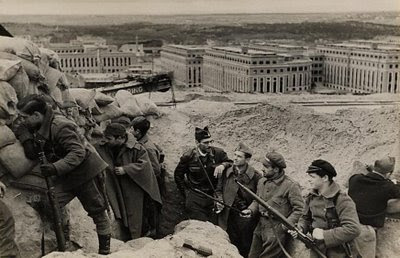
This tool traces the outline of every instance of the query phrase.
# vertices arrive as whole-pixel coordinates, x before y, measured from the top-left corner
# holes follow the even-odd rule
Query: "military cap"
[[[114,123],[118,123],[122,125],[126,128],[130,126],[131,124],[131,120],[126,116],[120,116],[120,117],[112,119],[111,122]]]
[[[239,151],[249,155],[252,156],[253,154],[252,150],[246,145],[244,143],[240,142],[238,146],[236,147],[235,151]]]
[[[286,163],[284,157],[280,154],[274,151],[270,152],[265,155],[265,160],[275,166],[284,169],[282,168],[286,168]]]
[[[197,127],[195,129],[195,139],[199,142],[204,139],[212,138],[211,137],[211,136],[209,132],[208,128],[207,126],[202,129]]]
[[[375,161],[374,166],[374,170],[382,174],[392,173],[394,169],[395,162],[395,158],[393,157],[385,157],[385,158],[378,160]]]
[[[106,128],[104,132],[104,135],[111,135],[116,137],[120,136],[124,136],[126,134],[126,130],[124,126],[118,123],[110,123]]]
[[[136,126],[134,125],[138,124],[142,123],[147,120],[144,116],[139,116],[135,117],[132,121],[132,126]]]
[[[328,175],[328,177],[334,177],[338,174],[337,173],[334,167],[327,161],[320,159],[316,160],[314,160],[308,168],[307,171],[307,173],[315,173],[322,177],[326,175]]]

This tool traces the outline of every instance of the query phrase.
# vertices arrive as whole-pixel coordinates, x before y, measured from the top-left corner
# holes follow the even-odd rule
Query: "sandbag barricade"
[[[8,126],[4,125],[0,125],[0,149],[8,145],[14,144],[16,142],[16,138],[14,134]]]
[[[0,124],[7,124],[11,123],[14,118],[15,118],[17,114],[17,110],[16,105],[18,101],[17,96],[17,95],[14,89],[9,83],[0,80]]]
[[[34,63],[38,61],[40,59],[41,55],[40,51],[37,45],[30,41],[24,39],[18,38],[12,38],[8,37],[0,36],[0,52],[5,52],[10,53],[29,61]]]
[[[129,92],[125,90],[120,90],[116,93],[115,98],[116,102],[117,102],[121,109],[124,113],[124,115],[131,117],[131,118],[143,115],[143,113],[140,108],[135,96],[133,95]]]
[[[19,141],[16,141],[14,144],[6,146],[0,149],[0,162],[5,169],[15,178],[19,178],[21,177],[33,169],[37,162],[28,159],[25,155],[23,147]]]
[[[103,107],[100,107],[102,114],[93,116],[95,120],[99,123],[110,119],[117,118],[123,115],[124,113],[124,111],[116,105],[118,104],[116,103],[112,103],[108,105]]]

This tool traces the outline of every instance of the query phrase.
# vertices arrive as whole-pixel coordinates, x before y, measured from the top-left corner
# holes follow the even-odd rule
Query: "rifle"
[[[315,241],[311,238],[305,234],[299,229],[290,223],[285,216],[284,216],[272,207],[266,202],[249,189],[245,186],[235,179],[235,181],[239,186],[241,188],[245,191],[257,202],[266,209],[270,213],[282,224],[289,230],[296,231],[298,236],[297,238],[305,244],[307,248],[311,249],[316,252],[319,256],[323,258],[327,258],[327,257],[319,248]]]
[[[63,252],[66,248],[65,238],[64,237],[62,223],[61,218],[61,214],[58,201],[55,192],[55,188],[52,179],[49,177],[45,177],[47,188],[47,193],[50,205],[52,209],[53,217],[54,229],[56,236],[58,250]],[[39,158],[42,164],[47,164],[49,163],[45,155],[43,146],[44,144],[41,140],[40,142],[40,147]]]
[[[234,211],[238,212],[239,214],[243,214],[241,213],[243,212],[238,209],[229,205],[222,201],[202,191],[198,189],[192,188],[190,188],[194,191],[201,194],[210,199],[215,201],[216,202],[217,202],[228,208],[233,210]]]

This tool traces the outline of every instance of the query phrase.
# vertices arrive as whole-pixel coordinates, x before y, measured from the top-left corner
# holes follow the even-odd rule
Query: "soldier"
[[[197,128],[195,130],[196,147],[184,153],[181,158],[174,172],[175,181],[178,189],[185,200],[185,205],[187,212],[189,218],[204,221],[209,221],[212,217],[213,213],[214,201],[199,193],[193,189],[196,189],[210,195],[215,195],[215,190],[217,183],[216,176],[222,174],[223,170],[231,166],[232,161],[228,157],[225,151],[219,148],[212,146],[213,141],[207,127],[203,129]],[[185,176],[186,177],[188,185],[185,182]]]
[[[111,122],[112,123],[118,123],[124,126],[127,131],[131,126],[131,121],[129,117],[125,116],[120,116],[120,117],[112,119]]]
[[[333,179],[337,174],[335,169],[329,162],[319,159],[312,162],[307,171],[310,178],[313,189],[306,198],[303,214],[297,226],[305,233],[311,233],[316,242],[320,244],[320,249],[325,253],[327,257],[349,257],[353,255],[356,257],[356,252],[349,243],[355,239],[360,233],[360,226],[354,202],[351,199],[344,191],[341,191],[339,186]],[[310,257],[318,257],[318,255],[311,250]],[[288,232],[294,237],[298,236],[294,231]]]
[[[4,202],[0,200],[0,257],[15,258],[20,257],[18,248],[15,242],[15,224],[14,219],[11,212]],[[6,187],[0,180],[0,198],[4,198]]]
[[[292,224],[296,224],[301,215],[304,205],[300,190],[299,184],[285,174],[286,163],[282,155],[276,152],[268,152],[262,162],[263,166],[263,177],[258,181],[257,190],[257,195],[264,200],[289,220]],[[251,205],[246,209],[241,212],[247,216],[251,216],[260,215],[260,220],[254,232],[250,250],[249,257],[279,257],[283,255],[282,249],[286,240],[286,228],[266,212],[265,208],[261,206],[254,200]]]
[[[217,195],[224,203],[237,209],[235,210],[224,207],[217,203],[218,207],[223,210],[219,213],[218,220],[218,225],[225,230],[226,230],[232,243],[238,248],[239,252],[243,257],[247,257],[250,249],[253,233],[258,221],[257,216],[246,218],[240,215],[237,210],[245,210],[252,202],[251,196],[240,188],[239,187],[235,180],[237,180],[254,192],[256,192],[258,182],[261,177],[260,173],[253,168],[249,163],[252,156],[252,151],[243,143],[240,142],[234,153],[233,166],[225,170],[219,180],[217,188]]]
[[[143,116],[139,116],[134,118],[132,122],[132,133],[139,143],[143,145],[147,152],[155,175],[156,176],[161,196],[164,197],[165,195],[165,170],[162,163],[164,158],[164,155],[160,147],[151,140],[148,135],[148,131],[150,128],[150,121]],[[155,203],[150,200],[146,201],[146,209],[145,214],[147,214],[148,236],[156,236],[159,230],[159,219],[161,211],[161,206]]]
[[[363,224],[361,233],[362,235],[371,234],[370,238],[361,237],[356,241],[363,257],[375,257],[376,245],[376,237],[375,230],[383,227],[384,225],[388,201],[391,199],[400,199],[400,185],[394,183],[389,178],[394,169],[395,160],[391,157],[386,157],[380,160],[376,160],[370,172],[366,174],[356,174],[351,177],[350,176],[348,193],[355,203],[360,223]],[[362,239],[363,239],[372,241],[362,241]]]
[[[55,183],[61,185],[62,193],[59,193],[58,200],[62,208],[74,198],[77,197],[96,225],[96,230],[98,234],[99,246],[99,254],[110,254],[110,247],[111,229],[109,220],[106,214],[106,203],[103,195],[99,189],[100,176],[107,165],[96,153],[87,148],[78,133],[76,124],[51,108],[41,96],[28,96],[26,100],[21,100],[17,107],[24,118],[24,125],[29,128],[20,134],[19,138],[25,147],[30,146],[24,150],[31,153],[26,157],[39,159],[38,153],[43,150],[49,164],[42,164],[40,168],[43,175],[56,178]],[[29,135],[29,131],[35,133]]]
[[[149,199],[161,205],[162,203],[155,176],[152,169],[148,155],[144,147],[136,141],[136,140],[131,134],[127,134],[126,130],[120,123],[112,123],[104,130],[104,135],[107,140],[105,144],[95,146],[101,156],[109,165],[106,171],[106,184],[107,194],[117,222],[120,225],[121,235],[116,237],[125,241],[142,237],[143,207],[146,194]]]

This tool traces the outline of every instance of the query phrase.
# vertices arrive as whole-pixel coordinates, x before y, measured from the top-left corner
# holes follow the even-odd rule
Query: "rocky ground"
[[[194,128],[208,125],[216,145],[225,149],[230,156],[240,140],[252,148],[255,154],[252,163],[256,168],[260,168],[260,160],[268,150],[274,149],[284,155],[288,163],[287,173],[298,182],[306,190],[309,186],[304,172],[313,159],[322,158],[328,160],[335,166],[338,172],[338,181],[343,185],[352,171],[354,162],[369,164],[376,159],[393,153],[399,126],[399,109],[395,106],[384,106],[380,108],[364,108],[332,110],[328,113],[291,104],[291,101],[310,100],[399,100],[397,95],[380,94],[367,96],[333,96],[302,94],[297,95],[217,93],[191,89],[176,91],[174,96],[179,103],[175,106],[159,107],[164,115],[154,120],[150,135],[165,151],[168,174],[167,196],[162,212],[162,233],[165,238],[155,241],[148,239],[136,240],[135,244],[125,244],[117,241],[113,241],[113,250],[118,252],[109,257],[127,257],[127,254],[144,257],[156,257],[160,256],[173,257],[195,257],[200,254],[193,251],[182,250],[182,239],[196,238],[204,245],[212,248],[215,257],[237,257],[237,249],[227,243],[226,235],[217,228],[207,224],[187,224],[186,222],[175,228],[178,223],[186,219],[183,209],[183,204],[173,181],[173,171],[183,152],[194,145]],[[37,257],[40,249],[41,226],[36,213],[25,204],[26,195],[15,189],[9,189],[6,201],[12,208],[16,219],[17,239],[26,257]],[[71,238],[82,250],[64,255],[57,253],[52,254],[47,257],[79,257],[97,251],[97,241],[93,224],[81,208],[79,202],[75,201],[69,206],[73,231]],[[400,247],[394,239],[399,239],[400,233],[397,220],[387,222],[389,227],[380,236],[378,251],[380,257],[395,257]],[[154,102],[168,102],[171,98],[171,92],[165,93],[152,93],[150,97]],[[54,238],[46,230],[47,241],[54,246]],[[244,102],[261,102],[256,105],[238,105]],[[178,241],[178,236],[184,232],[188,233]],[[223,249],[227,253],[219,253],[219,248]],[[189,231],[179,230],[186,227]],[[297,257],[303,256],[298,253]]]

